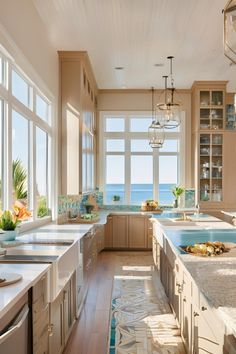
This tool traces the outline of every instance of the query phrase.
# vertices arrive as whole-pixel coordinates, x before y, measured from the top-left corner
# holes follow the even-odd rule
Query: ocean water
[[[153,199],[153,184],[131,184],[131,204],[135,205],[139,205],[143,201],[149,199]],[[164,205],[173,205],[174,197],[171,190],[176,184],[159,184],[159,196],[158,200],[159,204]],[[121,199],[120,202],[121,204],[124,203],[125,192],[125,188],[124,184],[106,184],[106,203],[108,204],[112,202],[112,197],[115,195],[119,195]]]

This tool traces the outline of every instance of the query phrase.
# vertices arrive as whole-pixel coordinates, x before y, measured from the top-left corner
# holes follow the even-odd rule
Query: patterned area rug
[[[151,255],[146,253],[135,254],[133,255],[117,255],[118,264],[115,272],[112,299],[112,309],[110,329],[110,354],[158,354],[177,353],[181,354],[185,353],[179,330],[166,298],[164,291],[158,279],[153,280],[153,263]],[[158,283],[158,289],[153,283]]]

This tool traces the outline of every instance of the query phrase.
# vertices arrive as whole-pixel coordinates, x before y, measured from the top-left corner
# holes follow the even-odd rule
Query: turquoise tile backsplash
[[[58,215],[67,215],[69,211],[72,216],[76,216],[80,213],[84,213],[85,211],[84,205],[88,200],[91,195],[95,198],[98,207],[107,210],[118,210],[122,211],[126,210],[133,211],[140,211],[140,205],[123,205],[117,204],[107,205],[103,205],[103,193],[97,190],[93,192],[84,193],[83,195],[60,195],[58,198]],[[184,203],[183,207],[195,207],[195,189],[186,189],[184,197]],[[164,207],[162,208],[169,209],[173,208],[169,206],[170,207]]]

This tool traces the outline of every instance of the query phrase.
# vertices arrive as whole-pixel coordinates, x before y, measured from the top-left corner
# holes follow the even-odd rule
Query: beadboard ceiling
[[[162,75],[169,74],[169,63],[166,58],[169,54],[175,56],[173,69],[176,88],[190,88],[194,80],[229,80],[228,91],[236,91],[236,65],[230,65],[230,61],[223,55],[223,19],[222,10],[228,0],[33,0],[36,8],[46,26],[53,45],[59,50],[84,50],[88,52],[99,89],[130,88],[149,88],[153,86],[160,89],[164,86]],[[157,67],[153,65],[163,63],[165,67]],[[118,66],[123,66],[124,70],[114,70]]]

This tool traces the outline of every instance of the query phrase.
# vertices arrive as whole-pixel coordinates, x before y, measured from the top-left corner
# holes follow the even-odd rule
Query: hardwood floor
[[[96,270],[92,276],[90,282],[87,296],[80,317],[75,325],[64,352],[64,354],[107,354],[107,346],[109,335],[109,322],[111,299],[115,261],[114,252],[101,252],[98,257],[98,261]]]
[[[87,296],[80,317],[75,325],[64,352],[64,354],[108,354],[109,325],[110,323],[110,316],[111,300],[113,285],[113,279],[116,274],[117,265],[119,257],[118,256],[122,254],[127,256],[137,254],[142,257],[142,255],[150,255],[150,252],[101,252],[98,257],[98,261],[96,270],[91,278]],[[158,284],[159,296],[163,296],[163,290],[161,284]]]

